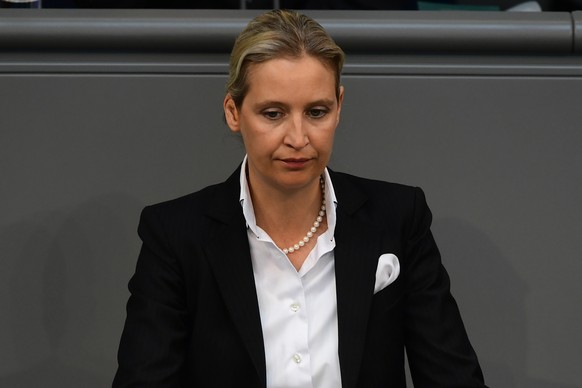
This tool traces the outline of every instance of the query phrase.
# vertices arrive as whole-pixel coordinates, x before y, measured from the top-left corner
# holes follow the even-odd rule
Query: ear
[[[239,113],[235,103],[231,95],[227,94],[224,99],[223,106],[225,117],[226,122],[232,132],[240,132],[240,126]]]

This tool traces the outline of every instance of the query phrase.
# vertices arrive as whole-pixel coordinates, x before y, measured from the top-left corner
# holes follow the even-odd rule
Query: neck
[[[322,192],[319,179],[315,180],[307,186],[296,190],[282,191],[267,185],[262,185],[254,183],[249,178],[249,184],[256,220],[258,225],[273,237],[280,236],[285,236],[294,240],[299,235],[304,234],[308,227],[310,227],[322,204]]]

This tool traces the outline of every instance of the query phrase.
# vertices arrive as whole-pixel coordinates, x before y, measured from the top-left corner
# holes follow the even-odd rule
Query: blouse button
[[[300,309],[300,308],[299,304],[295,303],[292,303],[290,307],[291,311],[296,312]]]
[[[300,355],[298,354],[294,354],[293,357],[293,361],[298,364],[301,363],[302,360]]]

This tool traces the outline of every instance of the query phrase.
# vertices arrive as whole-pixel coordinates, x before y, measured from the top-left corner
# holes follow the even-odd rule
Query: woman
[[[144,209],[138,230],[143,243],[136,270],[129,286],[131,293],[127,308],[128,315],[119,350],[119,367],[113,387],[145,386],[234,387],[405,387],[404,354],[405,346],[416,387],[484,387],[481,371],[449,289],[449,281],[430,231],[431,215],[420,189],[355,177],[327,170],[336,127],[339,121],[344,91],[339,79],[345,55],[318,23],[308,17],[291,11],[272,11],[255,18],[239,36],[233,49],[224,108],[226,122],[232,131],[241,134],[247,154],[242,164],[227,181],[181,198]]]

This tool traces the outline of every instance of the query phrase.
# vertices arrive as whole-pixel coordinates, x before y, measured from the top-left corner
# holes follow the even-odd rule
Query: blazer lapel
[[[358,211],[366,201],[366,196],[346,179],[330,172],[338,201],[337,214],[337,223],[335,232],[336,246],[334,254],[335,258],[336,286],[339,341],[339,356],[343,388],[352,388],[356,386],[366,339],[366,329],[373,296],[376,269],[379,253],[381,249],[381,237],[378,229],[358,216]]]
[[[255,366],[263,387],[266,386],[266,371],[264,351],[264,345],[257,298],[249,246],[246,231],[246,224],[239,201],[240,187],[239,181],[240,167],[223,185],[216,190],[215,200],[208,210],[208,215],[219,223],[212,236],[206,248],[209,261],[228,310]]]

